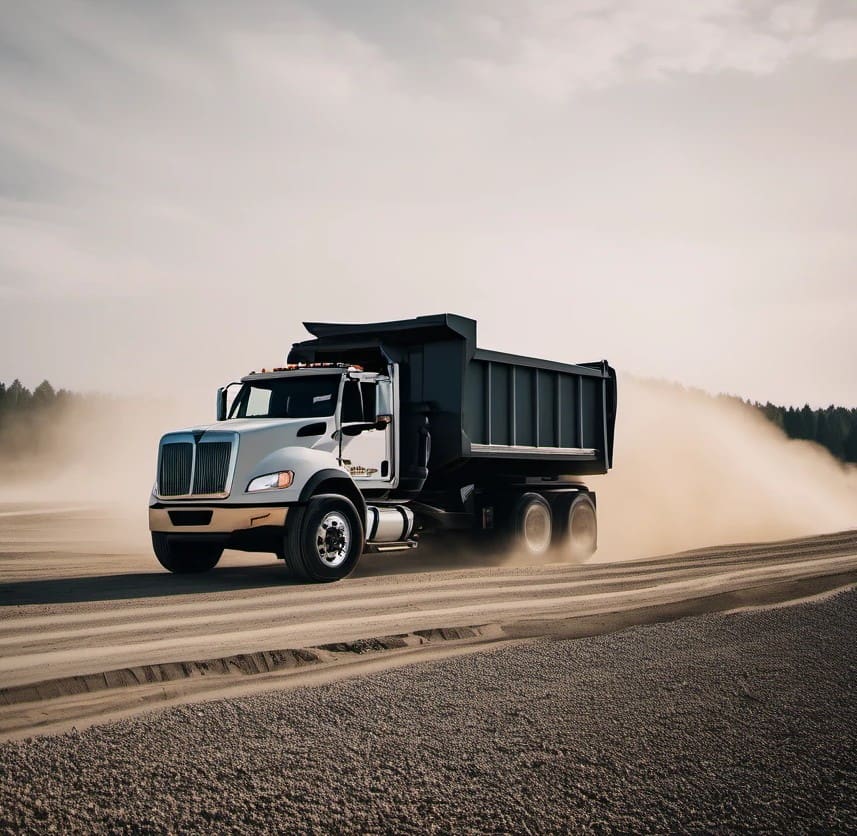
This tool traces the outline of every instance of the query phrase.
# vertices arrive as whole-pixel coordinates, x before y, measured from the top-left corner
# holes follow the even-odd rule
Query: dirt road
[[[172,708],[78,732],[0,743],[0,833],[143,834],[276,832],[314,834],[792,833],[857,833],[857,702],[853,697],[857,683],[857,593],[851,590],[801,604],[703,616],[570,641],[537,639],[465,657],[445,659],[309,688],[288,689]]]
[[[857,581],[857,531],[775,543],[723,547],[625,563],[574,565],[459,565],[460,558],[447,553],[368,556],[354,577],[333,585],[301,586],[288,581],[280,563],[268,555],[227,554],[219,567],[205,576],[179,577],[162,572],[143,544],[126,540],[133,527],[95,509],[43,509],[0,507],[0,736],[9,737],[62,730],[168,703],[323,682],[419,661],[472,652],[490,643],[499,645],[541,635],[594,635],[634,624],[651,623],[688,615],[805,596]]]

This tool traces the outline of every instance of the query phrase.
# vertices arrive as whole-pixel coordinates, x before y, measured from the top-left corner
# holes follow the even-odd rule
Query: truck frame
[[[550,551],[573,560],[587,559],[597,548],[596,498],[580,477],[607,472],[612,465],[617,395],[616,374],[606,361],[573,365],[484,350],[476,346],[476,321],[461,316],[442,314],[389,322],[361,324],[304,323],[313,338],[293,344],[284,367],[252,373],[217,392],[217,423],[164,434],[159,446],[156,478],[148,509],[154,552],[163,566],[176,573],[201,572],[214,568],[225,548],[276,553],[295,577],[309,581],[333,581],[349,575],[365,551],[409,550],[431,536],[466,535],[474,548],[501,543],[537,556]],[[229,406],[230,387],[239,387]]]

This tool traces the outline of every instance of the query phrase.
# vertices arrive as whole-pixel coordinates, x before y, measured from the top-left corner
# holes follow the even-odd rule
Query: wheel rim
[[[551,536],[551,522],[549,510],[541,504],[534,502],[525,511],[523,523],[523,535],[524,545],[531,554],[544,554],[550,546]]]
[[[319,559],[326,566],[333,568],[340,566],[346,559],[349,553],[352,536],[350,523],[345,515],[337,511],[331,511],[324,516],[317,530],[316,539],[316,547]]]
[[[588,506],[584,504],[576,506],[572,511],[570,522],[570,539],[573,552],[585,555],[592,554],[595,550],[595,543],[596,531],[594,514]]]

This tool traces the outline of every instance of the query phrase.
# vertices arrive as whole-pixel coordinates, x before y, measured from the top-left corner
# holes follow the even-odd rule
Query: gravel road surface
[[[780,608],[704,616],[577,640],[540,640],[451,660],[417,665],[316,688],[282,691],[180,707],[75,733],[0,744],[0,825],[6,832],[233,833],[262,829],[296,832],[783,832],[855,832],[857,824],[857,592],[849,591],[826,599]]]
[[[792,598],[857,580],[857,532],[843,532],[790,541],[711,548],[665,557],[619,563],[576,565],[506,561],[500,565],[448,551],[367,556],[355,576],[337,584],[304,586],[291,583],[273,556],[229,553],[215,570],[202,576],[174,576],[160,569],[148,549],[122,538],[138,528],[99,509],[38,508],[23,506],[0,508],[0,739],[72,728],[179,701],[245,693],[249,690],[320,682],[422,659],[463,652],[462,641],[471,645],[549,635],[577,636],[779,598]],[[325,647],[356,642],[359,652],[332,652]],[[438,648],[438,627],[448,650]],[[469,641],[456,631],[473,628]]]

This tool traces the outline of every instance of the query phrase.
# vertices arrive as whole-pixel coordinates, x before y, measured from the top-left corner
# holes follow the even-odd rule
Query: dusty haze
[[[596,560],[623,560],[717,544],[782,538],[857,527],[857,468],[841,464],[824,449],[808,442],[791,440],[755,410],[729,399],[719,398],[672,384],[620,375],[615,467],[608,475],[588,480],[598,494],[600,545]],[[113,523],[101,537],[101,548],[148,547],[146,505],[154,474],[158,438],[167,430],[211,420],[202,402],[119,400],[72,411],[46,435],[41,457],[0,466],[1,502],[51,501],[60,507],[108,503]]]
[[[614,468],[608,475],[588,480],[598,494],[600,545],[597,560],[624,559],[717,544],[783,538],[857,527],[857,468],[840,463],[823,448],[810,442],[792,440],[754,409],[732,399],[718,398],[668,383],[637,379],[624,374],[620,379]]]
[[[201,422],[209,417],[200,413],[200,404],[190,401],[105,398],[70,403],[54,422],[41,421],[29,426],[21,422],[0,438],[0,527],[3,516],[39,504],[46,504],[55,510],[91,509],[93,516],[67,520],[61,514],[49,523],[50,530],[43,533],[46,542],[57,536],[57,528],[61,529],[69,547],[101,553],[118,550],[149,548],[147,502],[155,476],[158,440],[167,430]],[[40,432],[40,454],[20,457],[10,447],[19,432]],[[14,543],[4,543],[5,550],[14,549]],[[39,532],[33,532],[37,542],[41,536]]]

